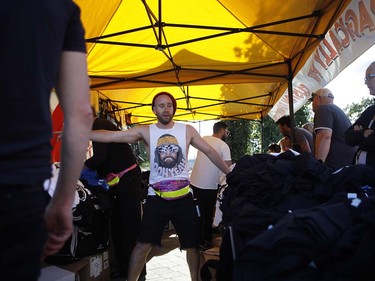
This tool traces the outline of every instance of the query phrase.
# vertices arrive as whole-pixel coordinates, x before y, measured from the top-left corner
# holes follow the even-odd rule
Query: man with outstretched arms
[[[130,260],[128,281],[136,281],[146,261],[147,256],[153,246],[161,246],[161,240],[165,225],[171,220],[180,241],[180,248],[186,250],[189,269],[192,280],[198,280],[199,266],[199,221],[197,209],[189,186],[188,163],[187,159],[189,144],[204,153],[225,175],[231,171],[215,150],[203,140],[195,128],[190,125],[174,122],[173,118],[176,110],[176,101],[172,95],[166,92],[160,92],[154,96],[152,103],[152,109],[157,118],[157,123],[150,125],[145,125],[132,128],[126,131],[104,131],[100,130],[92,132],[92,140],[99,142],[121,142],[132,143],[143,140],[150,159],[150,173],[148,195],[145,206],[141,228],[141,234]]]

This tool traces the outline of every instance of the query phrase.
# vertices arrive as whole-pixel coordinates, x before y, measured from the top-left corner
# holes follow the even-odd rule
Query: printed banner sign
[[[300,71],[293,79],[293,107],[295,112],[301,108],[311,96],[312,92],[324,87],[351,63],[355,60],[375,43],[375,0],[353,0],[328,32],[325,37]],[[281,117],[289,114],[288,89],[271,110],[268,115],[275,121]],[[346,93],[334,93],[337,94],[348,94]]]

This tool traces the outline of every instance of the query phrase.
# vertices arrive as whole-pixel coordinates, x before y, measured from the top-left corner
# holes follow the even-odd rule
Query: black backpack
[[[79,197],[79,203],[72,208],[73,220],[73,231],[71,237],[66,242],[61,250],[57,253],[46,258],[45,262],[52,264],[67,264],[78,260],[84,257],[102,252],[109,248],[109,222],[110,210],[109,197],[107,193],[98,193],[98,196],[88,188],[87,188],[79,181],[77,184],[76,191]]]

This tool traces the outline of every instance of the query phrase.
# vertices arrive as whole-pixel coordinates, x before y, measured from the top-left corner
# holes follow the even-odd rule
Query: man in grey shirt
[[[313,148],[313,139],[312,134],[308,131],[306,129],[302,128],[295,127],[294,130],[293,139],[293,143],[291,144],[291,148],[296,151],[300,153],[307,152],[312,152]],[[275,122],[278,126],[280,131],[284,136],[288,136],[290,139],[292,134],[291,124],[291,120],[290,116],[284,116],[279,119]]]
[[[316,160],[321,160],[328,166],[334,169],[338,169],[347,165],[351,165],[356,149],[346,144],[344,135],[347,128],[351,126],[351,123],[349,119],[341,109],[333,103],[334,97],[331,91],[327,88],[323,88],[313,93],[311,98],[312,102],[312,107],[315,114],[314,117],[314,152]]]

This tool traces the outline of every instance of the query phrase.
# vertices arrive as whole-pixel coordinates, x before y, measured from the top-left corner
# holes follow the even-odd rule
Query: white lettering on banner
[[[314,52],[306,62],[304,66],[294,78],[293,83],[293,106],[295,111],[302,107],[310,96],[312,92],[327,85],[335,77],[347,66],[375,43],[375,0],[361,0],[359,1],[353,0],[327,33],[325,37]],[[284,115],[289,113],[288,90],[286,90],[283,95],[268,114],[272,119],[277,120]]]

